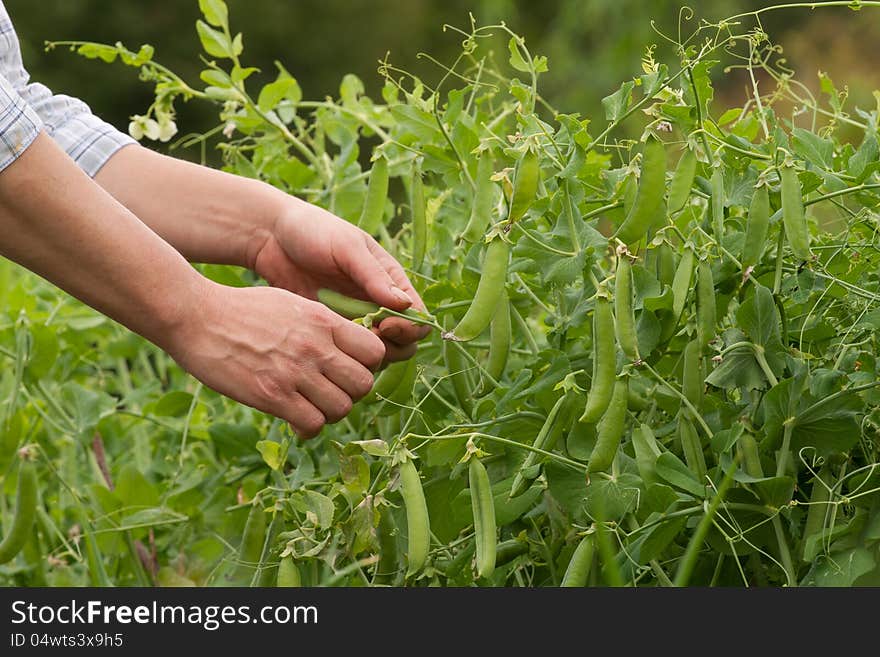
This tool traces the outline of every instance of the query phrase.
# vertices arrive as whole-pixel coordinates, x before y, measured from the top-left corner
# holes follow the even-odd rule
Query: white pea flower
[[[222,134],[228,139],[232,137],[235,131],[236,127],[235,123],[231,121],[226,123],[223,129]]]
[[[169,141],[178,131],[176,124],[169,116],[165,116],[160,119],[159,126],[159,140],[163,142]]]

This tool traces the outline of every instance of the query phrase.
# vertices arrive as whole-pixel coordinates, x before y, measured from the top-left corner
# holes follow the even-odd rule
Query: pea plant
[[[333,212],[373,235],[405,265],[429,312],[404,315],[434,328],[413,359],[386,367],[348,417],[309,442],[297,441],[284,424],[205,390],[155,348],[23,273],[1,268],[0,305],[7,309],[0,338],[3,437],[0,467],[14,510],[5,512],[0,578],[25,584],[585,586],[844,586],[880,583],[880,485],[876,332],[880,329],[878,107],[859,108],[824,74],[818,97],[791,72],[760,20],[774,6],[711,24],[683,12],[679,32],[644,50],[641,70],[601,101],[604,115],[590,119],[551,107],[538,88],[550,65],[504,24],[445,29],[462,43],[461,54],[428,81],[381,61],[382,98],[370,98],[357,77],[344,76],[337,97],[306,101],[294,75],[279,63],[276,79],[254,90],[240,34],[233,34],[223,0],[200,0],[199,38],[204,52],[200,83],[188,83],[156,61],[152,49],[66,41],[81,55],[136,67],[155,88],[155,101],[130,127],[137,137],[171,139],[179,102],[212,102],[220,112],[216,129],[181,137],[176,145],[220,148],[226,170],[268,182]],[[350,320],[370,325],[394,312],[326,289],[319,299]],[[718,109],[712,80],[734,75],[749,88],[738,107]],[[204,273],[229,285],[261,284],[236,269],[212,266]],[[843,11],[880,4],[831,2]]]

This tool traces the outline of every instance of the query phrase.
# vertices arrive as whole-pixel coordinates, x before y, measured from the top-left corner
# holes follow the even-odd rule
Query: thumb
[[[353,250],[348,265],[348,273],[354,283],[365,291],[372,301],[382,306],[400,311],[404,310],[413,305],[414,301],[405,291],[398,287],[391,276],[365,244]]]

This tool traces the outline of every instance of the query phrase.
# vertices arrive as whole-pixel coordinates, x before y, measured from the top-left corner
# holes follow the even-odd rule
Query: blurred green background
[[[233,30],[244,32],[244,62],[262,68],[266,80],[274,73],[273,60],[278,59],[298,78],[306,96],[317,99],[336,92],[343,74],[353,72],[364,80],[369,94],[377,94],[381,82],[376,63],[389,52],[392,63],[422,75],[429,84],[439,79],[440,71],[417,54],[424,51],[447,63],[458,52],[461,36],[441,28],[446,23],[467,28],[471,11],[481,25],[503,20],[525,38],[532,52],[549,56],[550,73],[544,77],[542,93],[558,109],[600,119],[599,100],[639,71],[639,61],[647,45],[664,41],[652,28],[652,20],[661,31],[676,34],[681,1],[655,0],[415,0],[228,0]],[[151,101],[151,86],[139,81],[135,70],[83,59],[63,49],[44,52],[44,40],[88,40],[113,43],[119,39],[132,49],[146,42],[156,46],[156,58],[189,81],[197,81],[200,65],[194,23],[198,15],[198,0],[5,0],[19,34],[26,64],[34,80],[87,101],[98,115],[125,130],[130,115],[143,112]],[[880,36],[880,10],[853,11],[843,8],[818,10],[798,9],[764,14],[764,27],[776,42],[784,45],[786,58],[802,81],[815,88],[819,69],[826,72],[862,106],[874,107],[870,91],[878,87],[878,52],[873,46]],[[716,0],[696,6],[697,18],[715,20],[771,4],[746,0]],[[216,115],[210,105],[194,103],[178,108],[180,129],[187,132],[203,130],[215,125]],[[731,75],[719,81],[717,101],[738,106],[745,95],[744,80]]]

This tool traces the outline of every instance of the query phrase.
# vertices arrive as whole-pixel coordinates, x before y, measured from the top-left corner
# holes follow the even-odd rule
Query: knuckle
[[[333,423],[338,422],[350,413],[354,404],[351,399],[346,397],[336,403],[332,409],[328,412],[327,418],[328,422]]]
[[[356,395],[358,399],[365,397],[371,390],[374,384],[374,379],[369,373],[363,373],[362,375],[354,377],[352,384]]]

